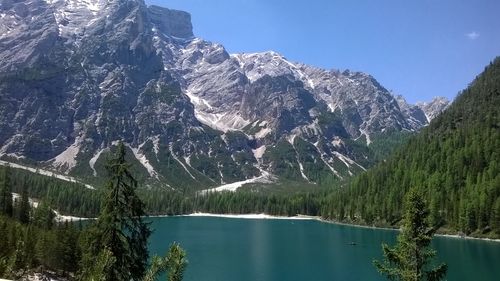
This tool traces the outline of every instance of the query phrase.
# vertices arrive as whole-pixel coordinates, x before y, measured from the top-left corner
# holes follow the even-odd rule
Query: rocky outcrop
[[[148,14],[151,21],[154,26],[161,32],[168,36],[180,38],[190,38],[194,36],[192,31],[191,16],[188,12],[173,10],[153,5],[148,7]]]
[[[425,114],[426,117],[429,123],[432,119],[433,119],[438,115],[450,105],[450,101],[447,99],[443,97],[434,97],[432,101],[428,102],[420,102],[415,105],[420,108]]]

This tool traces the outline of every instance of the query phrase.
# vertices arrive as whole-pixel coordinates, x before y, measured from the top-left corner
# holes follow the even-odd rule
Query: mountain
[[[479,236],[500,237],[500,69],[500,58],[497,58],[462,92],[448,108],[386,160],[353,180],[351,187],[341,194],[342,200],[333,199],[331,215],[343,220],[362,220],[367,223],[397,224],[401,216],[403,196],[411,188],[420,189],[425,195],[430,207],[430,217],[434,227],[442,227],[446,230]]]
[[[290,61],[278,53],[230,54],[221,45],[195,37],[192,31],[191,17],[188,13],[145,4],[142,0],[109,1],[105,0],[28,0],[22,1],[2,1],[0,5],[0,132],[0,159],[54,171],[76,177],[87,183],[98,185],[105,174],[104,162],[118,140],[124,140],[134,172],[141,182],[175,188],[202,189],[237,182],[266,182],[284,179],[311,184],[346,178],[373,164],[375,160],[369,144],[386,132],[417,131],[428,123],[442,107],[409,105],[401,98],[396,98],[368,74],[348,71],[326,70]]]
[[[442,97],[435,97],[432,101],[428,103],[424,102],[417,103],[416,106],[420,108],[425,114],[426,117],[428,121],[429,122],[442,112],[450,103],[446,98]]]

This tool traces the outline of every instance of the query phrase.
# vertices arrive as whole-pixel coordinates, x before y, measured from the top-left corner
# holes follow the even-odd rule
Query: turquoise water
[[[344,281],[375,280],[384,280],[373,267],[372,260],[381,257],[381,242],[394,244],[397,232],[389,230],[372,229],[324,223],[306,220],[270,220],[205,217],[172,217],[168,218],[151,218],[154,231],[150,240],[150,254],[165,254],[171,242],[178,241],[187,252],[189,264],[185,274],[184,281],[307,281],[340,280]],[[447,280],[500,280],[500,243],[494,242],[435,237],[433,245],[438,252],[438,258],[449,265]]]

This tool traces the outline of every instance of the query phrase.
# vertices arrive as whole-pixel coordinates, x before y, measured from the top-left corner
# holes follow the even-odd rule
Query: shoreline
[[[317,221],[323,223],[333,224],[345,226],[364,228],[370,229],[385,230],[395,231],[399,232],[401,230],[396,228],[382,227],[363,225],[346,223],[323,219],[323,218],[316,216],[298,215],[289,217],[287,216],[281,216],[269,215],[264,213],[256,214],[219,214],[209,213],[195,212],[195,213],[179,215],[153,215],[148,217],[152,218],[175,217],[216,217],[220,218],[243,219],[264,219],[271,220],[269,219],[280,220],[310,220]],[[500,239],[483,238],[477,237],[467,236],[463,236],[456,234],[443,234],[435,233],[434,236],[446,238],[466,240],[475,240],[491,242],[500,242]]]
[[[153,215],[147,217],[153,218],[176,217],[217,217],[221,218],[244,219],[264,219],[287,220],[319,220],[319,217],[311,216],[299,215],[290,217],[284,216],[277,216],[269,215],[264,213],[256,214],[255,213],[251,214],[220,214],[208,213],[194,212],[196,213],[177,215]]]

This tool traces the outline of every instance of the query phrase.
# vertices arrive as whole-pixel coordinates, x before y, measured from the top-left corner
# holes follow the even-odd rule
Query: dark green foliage
[[[158,276],[164,272],[167,272],[167,281],[181,281],[183,277],[183,274],[188,263],[185,251],[180,247],[178,243],[173,243],[165,257],[154,256],[152,260],[151,265],[142,281],[153,281],[157,280]]]
[[[397,225],[402,216],[401,211],[404,196],[410,186],[417,186],[430,203],[431,221],[435,226],[451,231],[459,231],[477,236],[498,237],[499,230],[497,201],[500,195],[500,59],[496,59],[471,85],[458,96],[453,104],[418,134],[410,139],[390,157],[369,171],[353,180],[350,188],[333,196],[327,213],[329,218],[340,219],[339,213],[346,214],[345,220],[373,224]]]
[[[95,263],[93,267],[89,269],[86,274],[86,280],[99,281],[107,281],[107,276],[110,276],[113,272],[116,261],[116,259],[113,254],[108,248],[103,248],[99,253],[95,259]]]
[[[30,208],[31,210],[28,194],[28,188],[24,185],[21,192],[20,199],[15,201],[15,210],[16,218],[22,223],[26,224],[29,222],[30,218]]]
[[[152,215],[157,214],[166,214],[170,215],[187,214],[196,212],[219,213],[244,214],[249,213],[264,213],[272,215],[293,216],[299,214],[320,216],[323,204],[326,204],[325,198],[327,191],[289,194],[267,194],[259,192],[247,191],[210,193],[202,195],[183,194],[181,193],[156,189],[148,191],[141,192],[141,196],[147,204],[147,212]]]
[[[493,207],[493,212],[491,216],[491,222],[490,222],[492,229],[494,229],[496,233],[500,235],[500,198],[497,198],[495,203]]]
[[[46,201],[43,201],[39,203],[37,208],[33,211],[33,219],[32,221],[37,227],[48,230],[52,229],[54,222],[55,216],[56,216],[54,212]]]
[[[322,111],[318,118],[318,124],[326,134],[325,136],[330,139],[334,136],[337,136],[343,138],[348,138],[350,137],[343,125],[341,116],[338,112]]]
[[[373,157],[376,162],[382,161],[386,159],[393,153],[395,148],[400,147],[407,142],[410,138],[416,134],[415,132],[401,131],[389,131],[382,133],[376,134],[372,136],[372,141],[369,146],[370,149],[373,153]]]
[[[99,212],[102,193],[100,191],[88,189],[84,185],[65,181],[52,177],[42,175],[30,172],[25,170],[13,168],[9,168],[10,172],[10,180],[12,188],[12,192],[21,193],[26,187],[30,197],[36,199],[42,199],[54,209],[63,214],[84,217],[96,217]],[[5,172],[0,172],[0,182],[4,182]],[[6,168],[0,167],[1,170]]]
[[[435,230],[429,227],[428,220],[429,212],[422,196],[416,189],[412,189],[407,193],[405,203],[405,212],[403,220],[402,231],[398,237],[397,245],[393,248],[383,243],[384,262],[376,261],[374,263],[378,270],[390,280],[413,281],[427,280],[430,281],[437,281],[441,280],[445,277],[447,269],[447,264],[442,264],[429,270],[431,259],[436,255],[435,251],[429,248]]]
[[[167,281],[180,281],[183,279],[183,275],[186,267],[188,263],[185,251],[181,248],[179,244],[174,243],[170,248],[166,258],[167,264],[168,277]]]
[[[281,140],[275,145],[271,147],[267,148],[266,152],[263,156],[263,163],[269,165],[271,171],[278,176],[282,176],[288,179],[293,179],[302,180],[299,167],[297,160],[297,154],[293,146],[289,142],[285,140]]]
[[[89,236],[86,242],[88,247],[83,262],[82,280],[85,280],[97,271],[96,266],[102,266],[94,264],[94,258],[102,254],[105,258],[107,253],[102,253],[103,249],[112,253],[113,263],[104,273],[104,280],[140,280],[145,272],[148,257],[147,242],[150,232],[148,225],[141,219],[144,215],[144,205],[135,193],[137,182],[129,172],[129,167],[125,159],[125,146],[120,142],[115,158],[111,159],[107,167],[110,175],[110,179],[107,185],[107,193],[103,203],[102,211],[95,225],[91,228]]]
[[[53,224],[51,229],[42,228],[35,224],[31,221],[27,224],[22,224],[12,218],[0,216],[0,253],[0,278],[11,278],[16,280],[22,276],[27,272],[36,269],[39,273],[48,270],[58,273],[60,276],[76,272],[78,262],[80,254],[80,250],[77,243],[80,232],[75,229],[71,224]]]
[[[168,182],[173,185],[178,186],[185,187],[192,186],[198,184],[195,179],[192,178],[184,169],[180,163],[175,160],[169,149],[160,149],[158,154],[148,159],[152,159],[152,164],[156,166],[158,172],[168,178]],[[191,169],[191,173],[196,176],[202,176],[193,169]],[[185,165],[187,168],[188,166],[186,163]],[[172,148],[175,149],[175,147]]]
[[[321,183],[322,180],[328,178],[329,176],[333,177],[332,172],[326,165],[322,160],[320,155],[316,147],[310,143],[305,141],[300,138],[297,138],[294,143],[296,151],[297,156],[297,160],[302,164],[304,169],[304,173],[310,181],[317,183]]]
[[[12,196],[11,175],[11,171],[10,167],[5,167],[1,170],[3,170],[3,177],[1,181],[0,182],[0,215],[4,215],[12,217],[13,213],[13,200]]]

